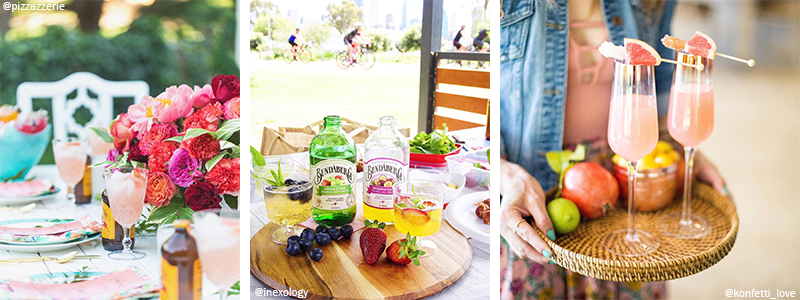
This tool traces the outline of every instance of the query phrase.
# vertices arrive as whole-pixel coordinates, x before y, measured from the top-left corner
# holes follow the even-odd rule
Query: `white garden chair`
[[[108,126],[113,119],[113,97],[133,97],[134,103],[138,103],[142,97],[149,94],[149,85],[143,81],[108,81],[94,74],[87,72],[76,72],[59,81],[53,82],[24,82],[17,87],[17,104],[22,111],[32,111],[32,98],[52,98],[53,137],[60,139],[66,138],[70,132],[80,138],[86,138],[86,132],[85,127],[77,123],[73,116],[82,105],[92,113],[92,118],[85,126],[97,125],[102,127]],[[77,89],[77,96],[73,99],[67,99],[68,95]],[[90,98],[88,90],[98,96],[95,98]]]

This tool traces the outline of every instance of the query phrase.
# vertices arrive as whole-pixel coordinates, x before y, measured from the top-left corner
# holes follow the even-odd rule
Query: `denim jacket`
[[[546,161],[546,152],[562,150],[567,83],[569,32],[567,0],[502,0],[500,64],[501,151],[508,161],[516,163],[526,169],[546,190],[557,184],[558,175],[549,168]],[[622,46],[624,37],[640,39],[655,47],[662,57],[673,59],[674,52],[660,44],[660,38],[669,32],[675,2],[667,0],[662,11],[647,15],[640,0],[601,0],[602,13],[609,37],[614,44]],[[665,63],[656,67],[656,88],[660,115],[666,114],[673,69],[671,65]]]

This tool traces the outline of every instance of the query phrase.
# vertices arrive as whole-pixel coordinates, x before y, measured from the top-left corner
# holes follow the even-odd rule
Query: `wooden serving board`
[[[426,238],[435,242],[439,248],[432,256],[421,258],[421,266],[400,266],[391,262],[384,253],[374,265],[364,263],[358,240],[363,229],[353,233],[350,239],[337,241],[321,248],[325,256],[318,262],[312,261],[306,253],[295,256],[288,255],[285,250],[285,246],[274,243],[270,238],[271,233],[281,226],[270,223],[261,228],[251,240],[250,270],[261,281],[275,290],[308,290],[308,299],[416,299],[426,297],[436,293],[451,285],[465,273],[472,261],[472,249],[466,238],[455,230],[446,222],[442,222],[441,229],[435,234]],[[405,237],[393,226],[387,226],[387,247],[394,241]]]

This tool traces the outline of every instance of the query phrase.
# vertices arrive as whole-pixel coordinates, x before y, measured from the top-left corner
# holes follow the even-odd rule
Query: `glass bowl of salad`
[[[489,189],[490,177],[489,148],[486,148],[467,152],[462,152],[458,154],[446,157],[446,159],[450,172],[464,174],[466,181],[465,186],[471,188]]]

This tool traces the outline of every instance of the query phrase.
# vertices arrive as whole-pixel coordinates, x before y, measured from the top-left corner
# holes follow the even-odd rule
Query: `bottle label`
[[[326,210],[337,210],[346,209],[354,206],[356,201],[354,193],[356,170],[356,165],[348,160],[338,159],[328,159],[320,162],[312,166],[310,171],[314,189],[314,199],[312,205],[314,208]]]
[[[166,259],[162,257],[161,274],[162,288],[160,292],[160,299],[164,300],[173,299],[179,299],[178,294],[179,286],[178,267],[170,264]]]
[[[102,204],[103,214],[103,224],[102,228],[101,235],[103,239],[114,240],[115,238],[115,230],[116,224],[110,211],[110,209],[107,203],[103,202]]]
[[[92,170],[90,166],[86,166],[84,176],[82,181],[83,187],[83,196],[87,197],[91,197],[92,195]]]
[[[397,160],[388,158],[375,158],[366,162],[364,166],[364,175],[366,191],[364,202],[368,206],[379,209],[392,209],[394,200],[393,198],[394,192],[400,188],[401,184],[405,182],[408,171],[408,166]]]
[[[202,278],[203,273],[201,264],[199,259],[194,261],[193,272],[193,282],[194,300],[202,300]]]

